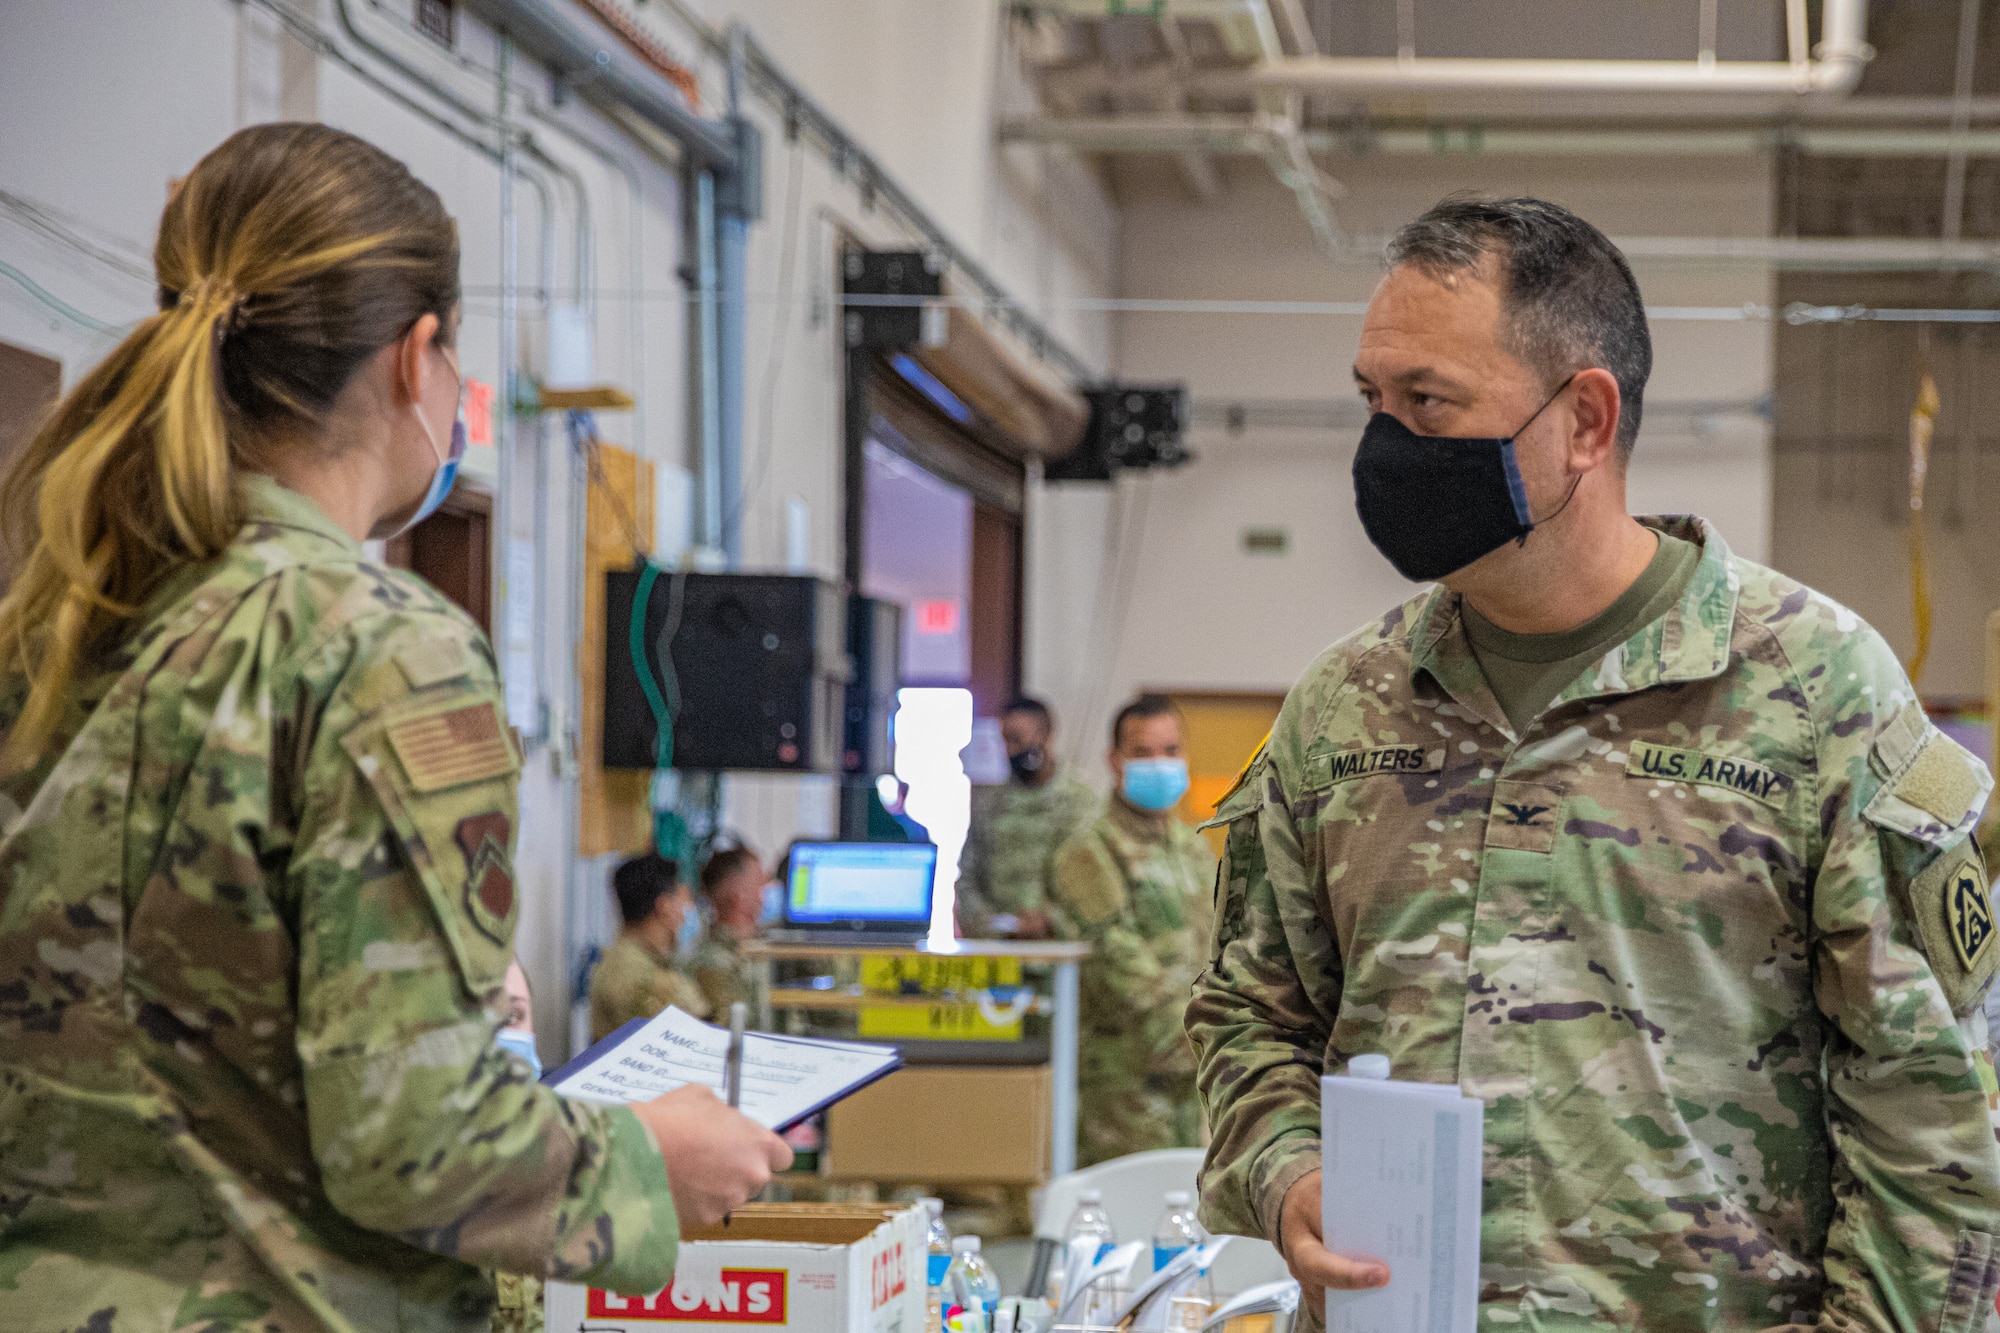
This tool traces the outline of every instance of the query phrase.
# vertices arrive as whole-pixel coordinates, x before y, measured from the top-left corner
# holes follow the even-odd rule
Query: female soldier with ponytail
[[[518,764],[486,639],[421,580],[367,562],[360,542],[401,530],[442,499],[458,454],[457,232],[434,193],[362,140],[317,125],[268,125],[239,132],[197,165],[168,203],[156,247],[161,307],[73,389],[23,454],[3,495],[16,575],[0,607],[0,1327],[42,1330],[416,1330],[485,1328],[493,1297],[481,1267],[650,1292],[669,1280],[681,1216],[712,1221],[789,1161],[783,1143],[697,1089],[616,1110],[559,1100],[495,1042],[518,908],[512,866]]]

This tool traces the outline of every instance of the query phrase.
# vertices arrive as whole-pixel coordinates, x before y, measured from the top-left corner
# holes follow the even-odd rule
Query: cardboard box
[[[674,1284],[650,1296],[625,1296],[563,1284],[548,1285],[546,1321],[549,1333],[657,1329],[667,1333],[922,1333],[925,1322],[925,1268],[928,1219],[924,1209],[830,1204],[749,1204],[735,1211],[725,1226],[685,1229]]]
[[[901,1069],[834,1105],[828,1112],[825,1173],[832,1181],[919,1181],[936,1184],[963,1183],[1038,1184],[1047,1178],[1051,1143],[1051,1073],[1048,1066],[1012,1067],[943,1066]]]

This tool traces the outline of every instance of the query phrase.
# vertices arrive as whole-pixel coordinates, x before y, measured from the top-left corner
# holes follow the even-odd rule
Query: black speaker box
[[[844,768],[848,774],[876,776],[893,771],[892,724],[900,682],[902,607],[895,602],[855,596],[849,599],[848,649],[855,673],[847,687]]]
[[[846,344],[851,348],[872,347],[899,349],[915,346],[922,340],[922,302],[910,298],[936,298],[942,294],[942,268],[937,257],[916,251],[876,251],[848,250],[843,258],[843,292],[850,297],[897,298],[893,303],[847,305],[845,323]]]
[[[643,650],[655,671],[670,627],[671,681],[661,672],[660,688],[671,706],[677,685],[673,767],[686,770],[838,773],[842,767],[845,699],[851,669],[846,649],[848,622],[844,596],[835,584],[803,576],[662,572],[653,581],[644,611]],[[634,663],[629,628],[641,571],[607,573],[603,758],[607,768],[651,769],[655,759],[655,724]],[[677,624],[668,623],[679,600]]]

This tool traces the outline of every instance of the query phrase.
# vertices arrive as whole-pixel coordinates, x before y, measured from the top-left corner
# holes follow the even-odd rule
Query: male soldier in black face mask
[[[1004,708],[1000,723],[1012,773],[1005,784],[974,789],[970,828],[961,858],[957,891],[960,925],[968,936],[1000,935],[1026,939],[1048,939],[1052,929],[1045,909],[1047,872],[1055,848],[1096,814],[1101,801],[1088,787],[1058,769],[1053,745],[1054,723],[1050,709],[1039,700],[1021,696]]]
[[[1981,1329],[2000,1270],[2000,1151],[1988,1116],[1994,1082],[1981,1003],[2000,957],[1983,864],[1969,835],[1992,785],[1984,766],[1933,726],[1886,642],[1845,607],[1731,552],[1699,518],[1634,518],[1624,488],[1652,354],[1640,290],[1615,246],[1582,218],[1544,201],[1450,198],[1398,234],[1363,327],[1353,373],[1372,415],[1353,464],[1360,523],[1398,571],[1433,586],[1327,649],[1292,690],[1266,748],[1216,813],[1227,834],[1210,961],[1187,1012],[1212,1139],[1200,1194],[1208,1227],[1266,1236],[1284,1252],[1314,1314],[1344,1289],[1431,1283],[1434,1274],[1338,1249],[1344,1199],[1321,1188],[1320,1079],[1364,1052],[1387,1056],[1397,1079],[1450,1085],[1485,1102],[1479,1327],[1701,1331]]]

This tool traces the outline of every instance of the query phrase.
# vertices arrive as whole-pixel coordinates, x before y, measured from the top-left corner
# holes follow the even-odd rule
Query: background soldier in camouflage
[[[1999,1277],[2000,1169],[1981,1001],[1997,959],[1983,867],[1967,835],[1992,785],[1983,767],[1930,724],[1886,644],[1846,608],[1732,554],[1699,519],[1628,519],[1622,481],[1650,356],[1637,286],[1608,240],[1552,204],[1446,201],[1402,233],[1366,319],[1355,374],[1408,479],[1400,516],[1370,503],[1370,443],[1355,461],[1364,524],[1399,567],[1424,565],[1424,531],[1449,539],[1466,526],[1459,499],[1424,483],[1422,458],[1498,457],[1511,430],[1526,507],[1544,521],[1523,544],[1503,540],[1321,656],[1290,694],[1267,748],[1216,814],[1228,832],[1212,961],[1187,1012],[1215,1136],[1202,1179],[1205,1220],[1277,1241],[1310,1292],[1430,1278],[1329,1255],[1321,1243],[1318,1081],[1363,1051],[1388,1054],[1398,1078],[1458,1084],[1487,1103],[1481,1328],[1968,1330],[1983,1328]]]
[[[701,869],[700,884],[710,909],[709,922],[688,966],[713,1013],[725,1019],[732,1004],[755,1002],[756,968],[741,952],[742,943],[757,938],[766,884],[770,884],[770,874],[754,851],[745,846],[733,846],[713,853]]]
[[[968,936],[1004,935],[1032,939],[1049,938],[1051,928],[1047,910],[1048,873],[1054,850],[1098,813],[1103,804],[1095,792],[1059,768],[1054,748],[1054,722],[1050,710],[1040,701],[1022,696],[1003,709],[1001,727],[1011,771],[1006,784],[974,787],[968,836],[960,859],[957,899],[961,927]],[[1014,917],[1012,930],[998,930],[995,917]]]
[[[1059,937],[1091,941],[1094,951],[1080,968],[1082,1044],[1080,1050],[1078,1160],[1081,1166],[1146,1149],[1195,1146],[1200,1140],[1200,1111],[1195,1094],[1193,1052],[1181,1021],[1180,1004],[1202,962],[1210,930],[1209,904],[1216,860],[1204,838],[1170,814],[1187,785],[1179,715],[1164,697],[1144,696],[1117,714],[1109,760],[1117,785],[1102,815],[1063,844],[1054,860],[1050,901]]]
[[[614,871],[614,890],[625,925],[592,974],[590,988],[592,1041],[601,1040],[631,1019],[650,1019],[671,1005],[700,1019],[709,1016],[710,1006],[699,985],[682,965],[692,957],[701,922],[692,895],[681,879],[677,863],[651,851],[627,860]]]
[[[247,128],[199,163],[168,204],[155,253],[163,305],[75,387],[21,457],[0,529],[27,554],[0,612],[0,1326],[15,1331],[278,1333],[486,1329],[495,1299],[487,1268],[652,1291],[672,1275],[679,1214],[716,1219],[791,1158],[781,1142],[705,1094],[612,1109],[559,1099],[496,1042],[518,905],[511,864],[518,764],[488,643],[473,623],[416,578],[368,563],[361,539],[397,532],[442,493],[460,383],[450,345],[458,308],[456,233],[435,196],[397,163],[350,135],[304,123]]]

